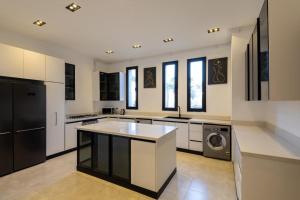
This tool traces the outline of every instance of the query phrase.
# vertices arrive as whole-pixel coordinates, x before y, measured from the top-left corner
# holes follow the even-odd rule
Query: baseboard
[[[182,152],[194,154],[199,155],[203,155],[203,152],[202,152],[191,150],[179,148],[178,148],[175,150]]]
[[[50,155],[46,157],[47,160],[55,158],[66,154],[77,150],[77,147],[70,149],[65,151]]]

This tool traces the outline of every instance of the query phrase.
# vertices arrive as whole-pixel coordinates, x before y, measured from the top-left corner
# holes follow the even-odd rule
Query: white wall
[[[233,31],[231,43],[232,69],[232,120],[251,121],[261,121],[265,120],[265,115],[266,111],[265,102],[249,102],[245,100],[245,51],[254,27],[246,27],[239,29]]]
[[[207,113],[197,113],[202,115],[219,116],[231,116],[231,72],[230,45],[221,45],[219,46],[213,47],[190,51],[188,51],[166,55],[147,58],[112,64],[107,68],[98,67],[99,70],[106,70],[109,72],[126,71],[126,67],[135,66],[139,66],[139,98],[139,107],[138,111],[143,112],[162,112],[162,62],[177,60],[179,61],[179,66],[178,105],[182,107],[183,113],[187,111],[187,59],[206,56],[207,60],[213,58],[228,57],[228,83],[220,85],[207,85]],[[149,67],[153,67],[157,66],[157,79],[156,88],[152,89],[143,89],[143,68]],[[120,108],[125,108],[125,101],[120,102],[103,102],[97,104],[100,106],[112,106]]]
[[[61,58],[68,62],[76,65],[76,101],[66,101],[66,114],[88,113],[93,111],[92,98],[92,83],[91,76],[94,64],[92,58],[83,55],[70,49],[62,47],[58,45],[51,44],[46,42],[31,38],[31,37],[11,32],[0,30],[0,42],[10,45],[33,51],[39,52],[44,54]]]

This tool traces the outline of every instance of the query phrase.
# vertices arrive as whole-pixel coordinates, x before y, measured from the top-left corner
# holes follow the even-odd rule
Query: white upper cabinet
[[[2,76],[15,77],[19,78],[23,78],[23,49],[18,48],[2,44],[0,44],[0,75]]]
[[[28,79],[39,80],[45,80],[45,55],[30,51],[26,50],[24,50],[24,78]]]
[[[46,78],[45,80],[50,82],[65,83],[65,61],[61,59],[49,56],[46,56]]]

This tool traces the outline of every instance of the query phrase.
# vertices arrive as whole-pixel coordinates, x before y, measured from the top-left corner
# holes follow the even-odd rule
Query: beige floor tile
[[[88,175],[76,171],[76,153],[72,153],[50,160],[45,163],[26,169],[4,177],[0,178],[0,200],[93,200],[151,200],[151,198],[127,189]],[[196,155],[179,152],[177,154],[177,172],[161,196],[160,200],[188,200],[192,199],[203,200],[235,200],[235,189],[232,163],[229,162],[211,159]]]

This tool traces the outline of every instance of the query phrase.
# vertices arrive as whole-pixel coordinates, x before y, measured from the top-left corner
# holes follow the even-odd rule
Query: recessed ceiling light
[[[74,3],[71,4],[67,6],[66,5],[66,9],[71,10],[69,11],[74,12],[80,9],[81,7],[78,5]]]
[[[219,32],[220,30],[220,28],[211,28],[213,29],[209,29],[208,32],[209,33]]]
[[[141,45],[140,44],[136,44],[131,47],[136,49],[137,48],[141,48]]]
[[[115,53],[114,52],[113,50],[108,50],[104,53],[111,54]]]
[[[166,43],[174,41],[174,39],[170,37],[163,40],[165,43]]]
[[[32,23],[38,26],[42,26],[46,24],[47,23],[41,20],[37,20]]]

